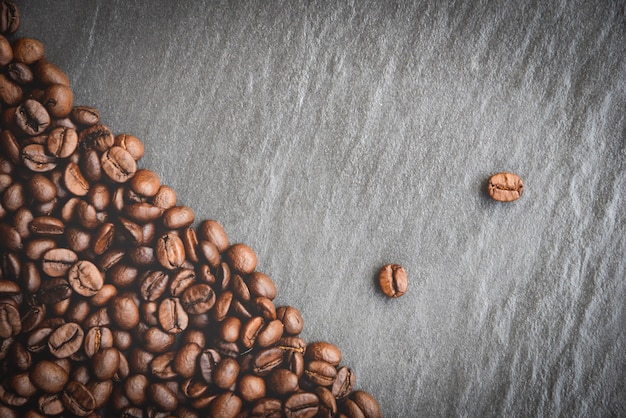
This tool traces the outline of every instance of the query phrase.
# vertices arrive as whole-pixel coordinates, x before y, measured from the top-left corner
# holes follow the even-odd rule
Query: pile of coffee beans
[[[158,174],[137,165],[145,150],[137,136],[114,133],[102,122],[97,108],[75,105],[67,74],[46,59],[42,42],[28,38],[9,39],[19,26],[19,11],[11,1],[0,1],[0,11],[0,229],[0,416],[5,418],[53,416],[136,417],[382,417],[378,402],[368,393],[356,389],[354,372],[342,363],[341,349],[328,342],[305,342],[300,336],[304,325],[301,313],[294,306],[274,306],[278,288],[269,276],[257,270],[257,255],[244,243],[231,243],[222,225],[214,220],[197,221],[191,208],[179,203],[173,189],[161,183]]]

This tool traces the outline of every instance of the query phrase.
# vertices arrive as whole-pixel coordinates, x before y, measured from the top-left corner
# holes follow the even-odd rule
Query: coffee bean
[[[74,291],[79,294],[86,297],[90,297],[96,294],[102,287],[104,283],[104,277],[97,267],[92,262],[85,260],[81,260],[73,265],[68,272],[68,280]]]
[[[111,331],[108,327],[95,326],[89,329],[86,334],[84,338],[84,350],[85,354],[89,357],[93,357],[97,352],[103,349],[113,347],[113,335]]]
[[[345,366],[341,366],[337,371],[337,375],[331,389],[333,396],[337,399],[342,399],[346,397],[351,394],[354,386],[355,381],[355,377],[351,369]]]
[[[105,407],[109,400],[113,392],[114,385],[112,380],[99,381],[95,380],[91,380],[85,384],[86,388],[92,393],[94,400],[94,409],[99,409]]]
[[[314,342],[307,345],[306,350],[305,356],[307,360],[320,360],[328,363],[336,367],[341,362],[342,356],[341,352],[338,347],[330,343],[326,342]]]
[[[140,319],[139,310],[137,305],[132,297],[126,294],[124,295],[120,295],[112,300],[107,311],[112,321],[123,330],[131,330],[139,324]]]
[[[86,416],[90,414],[94,411],[96,404],[94,397],[90,390],[82,384],[76,381],[72,381],[67,384],[67,386],[61,395],[61,399],[66,410],[76,416]]]
[[[156,173],[150,170],[146,169],[138,169],[134,177],[130,180],[129,185],[132,191],[142,196],[149,197],[155,196],[158,192],[161,185],[159,177]]]
[[[0,301],[0,338],[9,338],[18,335],[22,329],[22,322],[17,304],[12,299],[8,299]]]
[[[188,324],[188,316],[179,298],[167,298],[162,300],[159,306],[158,315],[159,323],[163,330],[171,334],[179,334],[187,328]]]
[[[0,248],[11,251],[17,251],[23,248],[22,239],[17,229],[13,227],[6,223],[0,222],[0,234],[3,238],[0,242]]]
[[[197,361],[202,352],[202,347],[195,343],[187,343],[180,348],[174,359],[174,368],[179,375],[184,378],[190,378],[195,374]]]
[[[152,383],[148,388],[148,397],[152,402],[158,409],[163,411],[170,412],[174,411],[178,406],[178,400],[175,392],[170,389],[166,384],[160,383]]]
[[[48,346],[51,354],[58,358],[66,358],[77,352],[82,346],[84,338],[84,331],[78,324],[70,322],[61,326],[52,332],[48,341]]]
[[[44,57],[44,47],[42,42],[36,39],[30,38],[17,38],[13,44],[13,59],[17,62],[21,62],[27,64],[32,64],[40,60]]]
[[[42,269],[49,277],[61,277],[66,275],[71,267],[78,261],[78,257],[76,253],[66,248],[53,248],[43,253],[42,264]]]
[[[34,174],[30,179],[28,183],[28,189],[32,197],[39,202],[46,203],[44,202],[49,202],[55,199],[57,190],[53,182],[47,177],[43,175],[39,174]]]
[[[143,144],[140,139],[132,135],[126,134],[120,134],[115,137],[114,144],[128,151],[135,160],[139,160],[143,156],[144,152],[144,148]]]
[[[524,186],[523,180],[517,175],[512,173],[503,172],[492,175],[488,182],[488,194],[495,200],[503,202],[509,202],[514,201],[520,198],[522,194]]]
[[[276,368],[266,377],[268,391],[281,396],[296,392],[299,388],[299,380],[297,375],[289,370],[282,368]]]
[[[93,126],[99,123],[100,118],[100,114],[98,109],[92,107],[86,106],[75,106],[72,110],[70,115],[73,121],[79,125],[88,126]]]
[[[74,152],[78,145],[78,135],[75,129],[62,127],[59,127],[52,129],[48,135],[46,146],[49,153],[58,158],[69,158]]]
[[[391,298],[398,298],[406,293],[408,286],[408,276],[406,270],[401,265],[395,264],[387,264],[380,269],[379,276],[379,282],[381,289],[385,295]]]
[[[284,416],[283,411],[283,406],[281,400],[276,398],[263,398],[257,400],[252,406],[250,413],[252,417],[259,417],[278,418]]]
[[[0,4],[0,33],[6,35],[10,35],[16,32],[20,25],[21,21],[21,14],[19,9],[13,1],[7,0],[3,0]]]
[[[229,246],[229,240],[227,235],[222,225],[218,222],[214,220],[206,220],[201,222],[198,228],[198,236],[200,240],[206,240],[214,244],[217,248],[220,253],[224,252]]]
[[[119,183],[124,183],[134,176],[137,169],[136,162],[128,152],[122,148],[117,146],[113,146],[105,151],[101,158],[101,164],[103,170],[112,181]]]
[[[284,412],[287,418],[309,418],[315,416],[319,410],[319,399],[314,393],[308,392],[300,392],[292,395],[284,402]]]
[[[241,376],[237,384],[237,390],[240,394],[243,399],[248,402],[253,402],[265,397],[266,395],[266,387],[265,380],[261,377],[250,374],[246,374]],[[282,408],[282,404],[279,404],[279,413]]]
[[[229,264],[234,270],[244,274],[250,274],[255,270],[257,263],[257,257],[253,250],[245,244],[239,243],[229,247],[225,254],[225,256]]]
[[[161,353],[165,352],[173,347],[176,341],[175,335],[168,333],[164,331],[161,328],[154,326],[147,328],[143,336],[145,350],[154,353]]]
[[[184,291],[181,300],[183,307],[187,313],[194,315],[199,315],[207,312],[212,308],[215,303],[216,298],[215,293],[211,287],[208,284],[200,283],[191,286]]]
[[[323,386],[329,386],[333,384],[335,380],[337,373],[335,367],[331,364],[325,361],[321,360],[312,360],[307,363],[305,367],[305,374],[308,379],[312,382],[318,385]]]
[[[304,322],[302,317],[299,311],[295,308],[291,306],[282,306],[276,309],[276,315],[277,319],[281,320],[284,326],[284,332],[289,335],[297,335],[301,333],[304,326]]]
[[[23,147],[21,157],[23,165],[33,172],[47,172],[53,170],[57,165],[56,158],[47,154],[44,145],[38,144],[30,144]]]
[[[62,367],[51,361],[47,360],[39,360],[30,371],[30,379],[35,386],[46,393],[55,394],[62,391],[69,379],[69,374]]]
[[[314,393],[318,396],[319,402],[319,411],[317,416],[321,418],[331,418],[337,415],[337,402],[335,398],[331,392],[327,388],[318,386],[314,389]]]
[[[187,289],[196,282],[196,274],[194,270],[190,269],[185,269],[183,268],[176,273],[172,278],[169,284],[169,290],[171,295],[175,297],[181,297],[185,290]]]
[[[51,121],[49,113],[41,103],[32,99],[27,99],[18,106],[17,107],[15,113],[15,123],[25,134],[33,136],[43,133],[48,127]]]
[[[274,369],[278,367],[283,363],[284,357],[284,352],[281,348],[277,347],[270,347],[261,350],[257,353],[254,359],[253,364],[253,370],[255,374],[260,376],[264,376],[268,374]]]
[[[165,292],[169,283],[169,276],[165,272],[158,270],[148,271],[141,276],[140,283],[140,290],[142,298],[147,301],[155,301],[160,298]]]
[[[0,102],[6,105],[11,106],[16,106],[22,101],[23,97],[23,91],[19,84],[6,75],[0,73]]]
[[[120,357],[122,356],[117,348],[113,347],[105,347],[94,353],[91,359],[92,366],[94,375],[97,379],[102,381],[112,379],[120,366]]]
[[[366,418],[382,418],[383,416],[380,409],[380,406],[374,397],[370,394],[366,392],[361,390],[357,390],[352,394],[351,398],[358,406],[363,413]]]
[[[210,417],[229,418],[236,418],[241,411],[243,402],[233,391],[227,391],[220,394],[211,401],[208,407],[208,413]]]

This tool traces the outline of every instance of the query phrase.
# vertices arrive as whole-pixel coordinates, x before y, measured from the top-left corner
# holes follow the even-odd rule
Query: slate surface
[[[574,1],[262,2],[80,1],[19,1],[24,17],[19,34],[44,40],[47,58],[69,73],[77,104],[96,106],[114,133],[132,133],[144,141],[147,152],[140,165],[151,169],[178,192],[178,202],[194,208],[197,219],[215,218],[224,225],[233,242],[245,242],[259,254],[259,269],[277,281],[278,303],[296,306],[305,317],[304,339],[333,341],[357,376],[357,386],[378,398],[386,417],[447,416],[626,416],[626,273],[625,209],[626,175],[626,14],[624,1]],[[488,176],[503,169],[521,175],[527,184],[523,198],[509,205],[491,201],[484,191]],[[386,262],[403,263],[410,275],[409,293],[397,300],[385,299],[374,282],[377,271]]]

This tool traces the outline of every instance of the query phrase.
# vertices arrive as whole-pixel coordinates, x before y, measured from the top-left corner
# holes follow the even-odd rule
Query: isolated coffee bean
[[[338,347],[330,343],[326,342],[314,342],[308,344],[306,348],[305,357],[308,360],[320,360],[328,363],[333,366],[337,366],[341,362],[342,356],[341,352]]]
[[[509,202],[514,201],[520,198],[522,194],[524,186],[523,180],[517,175],[512,173],[503,172],[492,175],[488,182],[488,194],[495,200],[503,202]]]
[[[231,267],[236,271],[245,274],[250,274],[255,270],[257,263],[257,257],[254,251],[248,246],[246,244],[238,243],[229,247],[225,254],[226,259]]]
[[[229,240],[227,235],[222,225],[218,222],[214,220],[203,220],[200,224],[197,230],[199,240],[206,240],[214,244],[220,253],[224,252],[229,246]]]
[[[41,134],[47,129],[50,124],[51,119],[49,114],[45,107],[38,101],[31,99],[27,99],[18,106],[17,107],[15,113],[15,123],[25,134],[33,136]]]
[[[115,137],[114,144],[128,151],[131,156],[137,161],[144,155],[144,147],[142,141],[134,135],[124,134],[120,134]]]
[[[46,88],[42,98],[42,102],[52,118],[63,118],[69,115],[72,109],[73,103],[73,93],[69,86],[62,84],[51,84]]]
[[[3,0],[0,4],[0,33],[6,35],[10,35],[16,32],[20,25],[21,21],[21,13],[19,9],[13,1],[7,0]]]
[[[81,260],[73,265],[68,272],[68,280],[73,289],[76,293],[86,297],[90,297],[96,294],[102,287],[104,283],[104,278],[101,272],[92,262],[85,260]]]
[[[151,197],[155,196],[158,192],[161,185],[159,177],[156,173],[150,170],[146,169],[138,169],[134,177],[129,181],[129,185],[132,191],[142,196],[147,197]]]
[[[301,333],[304,327],[304,322],[302,317],[299,311],[295,308],[291,306],[282,306],[276,309],[276,318],[282,321],[284,328],[284,332],[289,335],[297,335]]]
[[[100,114],[97,108],[86,106],[75,106],[72,110],[70,114],[71,118],[76,124],[86,126],[93,126],[99,123],[100,118]]]
[[[379,284],[384,294],[391,298],[398,298],[406,293],[408,286],[408,276],[406,270],[401,265],[395,264],[387,264],[380,269],[379,276]]]
[[[77,352],[82,346],[84,338],[84,331],[78,324],[70,322],[61,326],[53,331],[49,338],[48,343],[49,349],[51,354],[58,358],[66,358]]]
[[[194,213],[192,209],[186,206],[176,206],[166,210],[163,214],[162,222],[165,227],[171,229],[180,229],[189,227],[194,221],[195,217]]]

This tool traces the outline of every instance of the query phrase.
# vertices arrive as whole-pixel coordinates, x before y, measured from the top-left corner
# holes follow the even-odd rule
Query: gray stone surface
[[[375,395],[387,417],[451,416],[626,416],[626,244],[625,237],[626,147],[626,14],[624,1],[498,1],[336,2],[82,1],[19,1],[24,16],[19,34],[44,40],[47,57],[70,75],[77,104],[96,106],[114,133],[131,133],[144,140],[147,152],[140,165],[153,169],[178,192],[179,202],[194,208],[197,219],[213,218],[223,223],[233,242],[245,242],[258,253],[260,270],[274,278],[280,292],[276,303],[297,306],[306,320],[304,339],[331,341],[343,350],[344,363],[355,371],[358,387]],[[525,196],[510,205],[491,201],[484,190],[489,175],[505,170],[519,174],[526,182]],[[387,300],[375,285],[376,272],[386,262],[403,263],[410,275],[409,293],[397,300]]]

